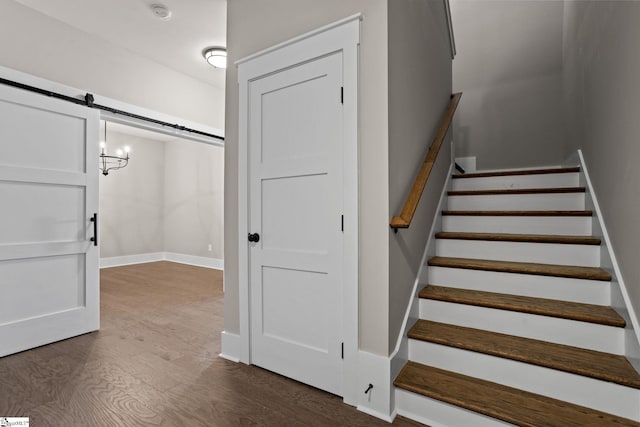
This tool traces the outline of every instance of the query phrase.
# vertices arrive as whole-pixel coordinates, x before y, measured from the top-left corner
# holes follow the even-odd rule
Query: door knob
[[[259,242],[260,238],[259,234],[257,233],[252,233],[254,234],[249,233],[248,236],[248,241],[251,242],[255,243]]]

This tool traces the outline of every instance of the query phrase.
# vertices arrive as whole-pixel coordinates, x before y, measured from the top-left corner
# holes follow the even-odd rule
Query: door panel
[[[98,247],[90,240],[94,235],[94,224],[90,219],[98,208],[98,129],[99,113],[91,109],[9,87],[0,86],[0,199],[3,205],[0,214],[0,356],[21,351],[99,329],[99,292]]]
[[[3,278],[3,294],[10,295],[12,304],[4,306],[0,313],[0,324],[3,324],[81,307],[85,305],[84,284],[84,257],[76,254],[26,259],[8,260],[0,262],[0,274]]]
[[[64,186],[39,183],[5,182],[0,182],[0,193],[4,200],[12,201],[3,206],[2,216],[3,220],[0,224],[0,244],[52,241],[72,241],[84,238],[85,232],[83,225],[85,214],[85,188],[80,186]]]
[[[56,111],[49,108],[40,109],[32,104],[24,104],[12,99],[0,98],[0,117],[11,118],[10,126],[3,126],[0,130],[0,163],[10,165],[25,167],[51,169],[80,172],[85,172],[85,142],[86,122],[84,117],[79,117],[73,114],[66,114],[67,108]],[[65,104],[61,101],[57,101],[61,105]],[[16,151],[16,147],[22,148]]]
[[[318,117],[324,115],[325,104],[317,102],[327,84],[326,75],[318,75],[306,81],[302,81],[262,94],[263,127],[262,131],[264,138],[262,148],[262,160],[266,162],[282,159],[289,160],[315,156],[324,152],[323,141],[327,133],[322,129],[323,123]],[[332,100],[336,101],[335,92]],[[290,102],[293,98],[296,102]]]
[[[269,267],[263,267],[262,287],[263,299],[262,309],[263,315],[263,334],[272,338],[303,346],[326,353],[329,351],[329,332],[325,326],[328,322],[326,307],[331,296],[328,291],[326,284],[326,274],[322,273]],[[317,321],[305,323],[305,329],[301,328],[291,319],[302,319],[306,317],[312,318]],[[287,296],[285,305],[281,299],[283,295]]]
[[[331,238],[327,221],[317,221],[318,218],[326,218],[329,214],[326,200],[316,195],[330,193],[329,178],[326,174],[296,176],[285,179],[263,179],[262,186],[262,209],[264,249],[312,252],[323,254],[327,253]]]
[[[249,88],[249,190],[250,232],[260,234],[260,242],[250,244],[251,362],[265,368],[336,394],[342,394],[342,240],[341,221],[343,192],[342,187],[343,112],[340,97],[342,81],[342,53],[336,53],[281,71],[251,82]]]

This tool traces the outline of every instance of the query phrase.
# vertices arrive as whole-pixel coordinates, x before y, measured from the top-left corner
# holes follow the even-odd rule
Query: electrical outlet
[[[212,244],[208,244],[208,251],[211,252],[212,250]]]

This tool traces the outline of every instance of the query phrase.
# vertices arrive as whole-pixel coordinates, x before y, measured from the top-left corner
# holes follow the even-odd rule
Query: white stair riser
[[[473,190],[496,189],[513,189],[536,188],[549,188],[572,187],[579,186],[579,173],[562,173],[558,174],[523,175],[475,178],[458,178],[452,179],[452,190]]]
[[[599,410],[635,420],[639,419],[640,390],[583,376],[494,356],[417,340],[409,340],[409,356],[410,360],[427,365],[519,389]]]
[[[404,390],[396,388],[395,393],[396,408],[397,414],[433,427],[450,427],[454,426],[459,427],[498,427],[513,426],[513,424],[508,423],[492,418],[434,399]]]
[[[600,266],[600,246],[590,245],[559,244],[541,243],[513,242],[442,239],[436,239],[436,252],[438,256],[523,262],[541,263],[596,267]]]
[[[443,231],[458,232],[508,233],[519,234],[539,234],[562,235],[590,236],[592,231],[592,217],[529,217],[523,216],[519,217],[507,216],[475,216],[443,215]]]
[[[572,320],[504,310],[425,299],[420,299],[419,308],[419,315],[421,319],[512,335],[588,349],[621,355],[625,352],[624,328],[614,327]]]
[[[611,283],[600,281],[521,274],[442,267],[429,266],[428,271],[428,283],[430,284],[457,288],[509,294],[601,305],[610,305]]]
[[[585,193],[554,193],[552,194],[525,194],[503,195],[454,195],[448,196],[447,205],[449,210],[585,210]]]

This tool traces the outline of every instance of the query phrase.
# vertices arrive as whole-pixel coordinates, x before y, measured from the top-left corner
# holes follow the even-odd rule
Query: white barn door
[[[99,284],[98,253],[95,216],[98,210],[98,142],[99,112],[55,99],[0,85],[0,357],[99,329]]]
[[[343,109],[341,99],[342,73],[342,53],[338,52],[286,69],[251,82],[249,88],[249,220],[251,319],[251,360],[254,364],[342,396],[342,343],[343,235],[342,231],[343,195]]]

